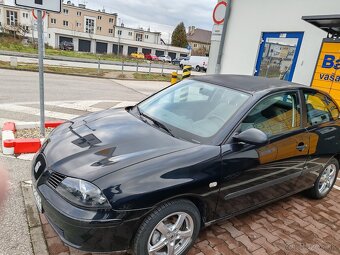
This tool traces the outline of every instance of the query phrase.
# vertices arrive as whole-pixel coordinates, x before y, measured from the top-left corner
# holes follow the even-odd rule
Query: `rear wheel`
[[[326,166],[319,176],[315,183],[313,188],[307,190],[307,194],[311,197],[315,199],[321,199],[325,197],[326,197],[333,187],[336,181],[338,175],[339,169],[339,164],[337,160],[336,159],[332,159]]]
[[[182,70],[184,66],[181,64],[179,65]]]
[[[199,72],[201,71],[201,67],[200,66],[196,66],[196,71]]]
[[[183,255],[187,253],[193,244],[199,233],[201,220],[199,211],[193,203],[187,200],[178,200],[174,201],[168,202],[160,206],[145,219],[138,231],[134,241],[134,255]]]

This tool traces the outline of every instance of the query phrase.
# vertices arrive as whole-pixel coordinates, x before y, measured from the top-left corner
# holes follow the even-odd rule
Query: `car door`
[[[339,154],[340,150],[340,127],[339,110],[337,104],[327,95],[321,92],[316,91],[312,89],[304,89],[303,91],[306,107],[307,125],[307,129],[309,132],[310,145],[308,161],[306,167],[303,172],[302,176],[299,180],[299,186],[307,188],[312,187],[318,176],[318,173],[323,170],[325,166],[332,157]]]
[[[297,188],[296,183],[297,179],[301,174],[306,162],[308,153],[309,137],[307,131],[303,128],[302,121],[302,109],[301,105],[302,95],[297,91],[281,92],[266,97],[256,104],[249,112],[236,129],[235,134],[240,133],[251,128],[256,128],[266,133],[269,138],[269,143],[265,145],[260,146],[238,143],[231,138],[226,144],[221,147],[222,166],[221,185],[217,210],[217,216],[222,218],[236,213],[241,212],[295,192]]]

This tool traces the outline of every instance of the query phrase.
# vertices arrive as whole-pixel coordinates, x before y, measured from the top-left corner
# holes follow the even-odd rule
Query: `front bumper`
[[[110,252],[125,251],[129,249],[133,238],[140,224],[141,216],[146,212],[143,210],[137,211],[124,211],[104,210],[92,211],[79,208],[72,205],[65,200],[48,185],[44,184],[37,187],[38,193],[41,197],[43,212],[51,225],[63,241],[65,243],[70,246],[83,251],[92,252]]]

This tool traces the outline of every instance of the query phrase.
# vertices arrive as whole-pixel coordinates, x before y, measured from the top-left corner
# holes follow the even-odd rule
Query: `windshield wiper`
[[[172,132],[167,126],[160,122],[156,120],[151,117],[140,111],[139,107],[137,105],[136,109],[137,107],[138,112],[142,118],[143,117],[144,117],[152,121],[157,127],[162,129],[166,131],[167,133],[173,137],[175,137]]]

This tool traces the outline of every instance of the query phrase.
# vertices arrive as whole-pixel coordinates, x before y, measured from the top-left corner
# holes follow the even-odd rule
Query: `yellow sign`
[[[322,45],[319,57],[312,82],[312,87],[326,92],[330,94],[334,100],[336,100],[339,105],[340,103],[340,41],[334,40],[328,42],[326,38]]]

